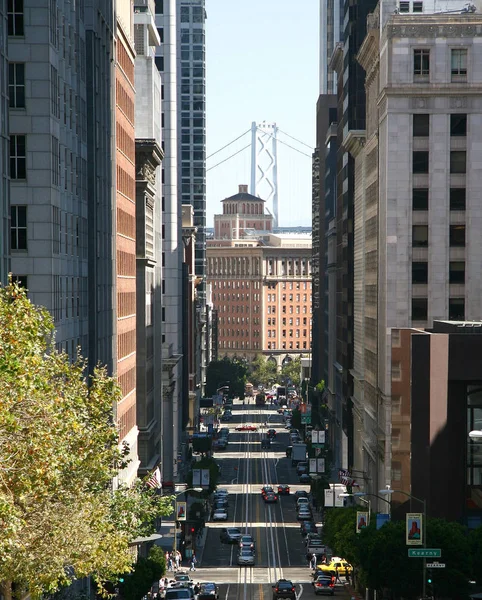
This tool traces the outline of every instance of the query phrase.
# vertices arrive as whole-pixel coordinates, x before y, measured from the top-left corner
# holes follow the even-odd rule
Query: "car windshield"
[[[180,574],[175,576],[175,580],[180,581],[185,581],[190,580],[190,579],[189,575],[185,574]]]
[[[201,586],[201,590],[204,592],[211,592],[215,591],[215,584],[211,583],[206,583]]]
[[[251,535],[243,535],[241,539],[242,542],[252,543],[253,539]]]
[[[281,589],[291,589],[293,586],[291,582],[287,581],[283,582],[279,582],[278,584],[278,588]]]
[[[239,529],[233,528],[232,529],[228,529],[227,532],[232,535],[239,534],[240,534],[240,533]]]

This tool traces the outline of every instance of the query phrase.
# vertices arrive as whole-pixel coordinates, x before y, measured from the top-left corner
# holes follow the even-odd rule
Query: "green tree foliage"
[[[207,454],[212,448],[212,436],[207,436],[205,437],[194,437],[192,441],[192,447],[193,451],[203,454]]]
[[[289,379],[293,385],[299,388],[300,384],[301,374],[301,357],[297,357],[292,360],[284,364],[281,368],[281,372],[278,378],[278,382],[282,384],[288,384]]]
[[[468,538],[471,552],[472,560],[472,577],[476,580],[479,585],[482,583],[482,527],[478,527],[478,528],[471,530]]]
[[[293,428],[294,428],[299,430],[301,426],[301,414],[300,410],[296,409],[292,409],[292,418],[291,420]]]
[[[206,370],[206,396],[212,396],[216,394],[218,388],[224,385],[229,385],[230,391],[230,396],[244,397],[245,384],[247,380],[247,367],[244,362],[234,359],[223,358],[222,360],[214,361],[210,362]]]
[[[34,306],[17,285],[10,284],[0,290],[0,466],[0,580],[6,599],[10,597],[12,582],[28,591],[33,598],[53,592],[73,579],[91,575],[102,581],[131,569],[132,560],[128,541],[152,527],[152,518],[169,512],[170,499],[159,500],[155,494],[137,486],[111,491],[111,480],[124,465],[124,453],[119,450],[118,430],[112,420],[112,407],[120,398],[120,391],[114,379],[108,377],[104,368],[98,367],[90,379],[85,378],[86,364],[81,358],[72,364],[66,354],[60,354],[55,350],[52,318],[45,309]]]
[[[158,580],[166,574],[166,565],[164,551],[158,546],[153,546],[150,550],[147,558],[139,557],[131,573],[125,577],[125,581],[119,585],[120,597],[124,600],[141,600],[151,588],[153,582]]]
[[[252,362],[249,364],[249,376],[250,380],[255,386],[259,385],[270,386],[277,381],[278,371],[277,365],[273,360],[268,360],[262,355],[256,355]]]

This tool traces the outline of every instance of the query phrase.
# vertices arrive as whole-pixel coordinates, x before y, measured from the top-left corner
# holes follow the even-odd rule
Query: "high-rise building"
[[[330,66],[330,61],[337,43],[341,41],[343,34],[344,0],[320,0],[320,54],[319,58],[320,80],[319,95],[336,94],[336,78]]]
[[[162,405],[163,424],[161,449],[162,453],[162,476],[165,481],[173,481],[177,474],[177,453],[181,444],[182,430],[182,332],[182,271],[183,249],[181,234],[181,209],[177,186],[178,142],[177,115],[177,29],[176,0],[155,0],[155,18],[161,44],[156,50],[156,64],[161,76],[162,114],[161,112],[162,144],[165,156],[162,165],[162,198],[161,202],[163,227],[162,252],[161,258],[163,274],[162,283],[162,353],[163,364],[162,381]]]
[[[280,365],[285,361],[309,352],[311,345],[311,236],[306,234],[272,234],[273,215],[264,213],[264,202],[261,198],[248,194],[246,185],[240,185],[239,193],[222,201],[224,213],[214,216],[214,238],[208,241],[208,281],[212,287],[212,300],[214,309],[218,315],[217,332],[219,356],[240,357],[251,361],[258,353]]]
[[[0,197],[0,283],[5,284],[7,280],[7,276],[9,269],[9,256],[10,252],[9,243],[9,174],[8,170],[9,154],[8,123],[8,101],[9,97],[8,88],[8,82],[6,76],[0,77]],[[7,19],[7,2],[4,0],[0,2],[0,73],[6,74],[8,69],[7,56],[7,37],[5,34],[8,26]]]
[[[205,162],[206,156],[206,95],[205,86],[206,82],[205,65],[205,23],[206,17],[205,0],[179,0],[178,5],[178,116],[178,156],[180,160],[180,169],[178,173],[179,193],[183,204],[191,204],[194,209],[194,225],[197,229],[195,249],[195,274],[202,279],[198,290],[201,296],[204,294],[204,288],[206,269],[206,170]]]
[[[161,146],[161,78],[155,63],[155,48],[161,43],[155,22],[154,0],[135,0],[134,8],[135,68],[136,103],[135,110],[136,158],[136,231],[137,327],[136,346],[137,362],[136,399],[137,403],[138,449],[141,475],[150,472],[161,463],[162,390],[161,376],[162,372],[162,268],[161,264],[162,248],[161,171],[159,166],[163,157]]]
[[[403,376],[401,362],[396,356],[392,328],[431,327],[434,320],[477,320],[481,315],[482,280],[480,273],[480,231],[482,215],[478,206],[481,190],[481,170],[477,159],[482,128],[482,95],[475,91],[482,80],[479,45],[481,16],[467,10],[463,2],[436,2],[419,13],[417,3],[382,1],[369,18],[369,30],[357,57],[366,72],[367,103],[365,128],[349,132],[344,145],[355,159],[354,268],[354,384],[355,444],[354,463],[367,473],[366,485],[375,491],[401,473],[391,462],[398,450],[396,443],[398,429],[391,418],[393,381]]]
[[[130,462],[121,476],[128,484],[136,476],[139,465],[137,447],[136,380],[136,196],[135,153],[135,85],[134,66],[135,56],[133,34],[133,0],[116,0],[115,44],[116,50],[115,73],[115,152],[116,184],[115,195],[116,216],[115,245],[116,251],[115,272],[116,314],[116,372],[122,393],[122,398],[117,407],[117,419],[120,429],[120,438],[128,444]]]
[[[30,300],[48,308],[55,321],[57,346],[75,358],[78,346],[86,355],[88,344],[88,238],[87,139],[87,88],[86,43],[84,21],[85,13],[81,5],[77,8],[67,0],[54,3],[47,0],[13,0],[8,3],[9,107],[10,205],[10,232],[11,266],[13,274],[29,291]],[[6,200],[2,193],[0,204]],[[7,114],[2,112],[3,123]],[[2,124],[2,135],[6,127]]]

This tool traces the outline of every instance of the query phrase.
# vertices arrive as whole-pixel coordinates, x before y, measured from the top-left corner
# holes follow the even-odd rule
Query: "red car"
[[[257,427],[254,425],[241,425],[237,427],[236,426],[236,431],[257,431]]]
[[[287,484],[281,484],[279,485],[278,486],[278,495],[289,495],[290,493],[290,486]]]

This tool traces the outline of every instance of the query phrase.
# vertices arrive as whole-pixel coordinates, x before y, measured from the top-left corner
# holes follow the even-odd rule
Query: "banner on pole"
[[[181,521],[186,521],[186,517],[187,503],[185,502],[177,502],[176,505],[176,520]]]
[[[406,513],[406,545],[410,545],[412,546],[416,545],[423,546],[423,513]]]
[[[362,529],[366,528],[368,524],[368,520],[369,516],[368,512],[362,511],[357,511],[357,521],[356,533],[360,533]]]
[[[201,485],[201,470],[199,469],[193,469],[192,486],[195,487],[200,487]]]
[[[204,487],[209,487],[210,483],[210,473],[209,469],[202,469],[201,472],[201,486]]]

